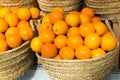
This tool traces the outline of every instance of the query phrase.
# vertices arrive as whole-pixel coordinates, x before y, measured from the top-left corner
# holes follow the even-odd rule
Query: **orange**
[[[91,21],[93,23],[97,22],[101,22],[100,18],[98,17],[93,17]]]
[[[89,15],[90,17],[94,17],[95,14],[93,9],[88,7],[86,7],[82,9],[81,12],[81,13]]]
[[[6,37],[6,41],[9,47],[11,48],[15,48],[21,45],[22,43],[22,38],[18,35],[14,34],[12,34]]]
[[[81,45],[83,46],[79,46],[75,51],[75,55],[77,59],[83,59],[81,60],[86,59],[92,58],[91,57],[92,55],[91,52],[90,48],[86,47],[88,46]]]
[[[63,15],[64,13],[64,9],[61,7],[55,7],[50,11],[55,12],[53,11],[58,11],[62,13]]]
[[[9,8],[5,7],[1,7],[3,8],[0,8],[0,18],[4,18],[6,14],[10,13],[11,12]]]
[[[0,33],[0,39],[4,39],[5,41],[5,35],[2,33]]]
[[[17,7],[11,7],[10,9],[12,13],[17,14],[17,11],[21,8]]]
[[[68,37],[72,36],[76,36],[80,35],[79,32],[79,27],[71,27],[68,29],[67,36]]]
[[[41,22],[43,23],[46,22],[50,23],[49,14],[45,14],[42,18]]]
[[[108,31],[101,37],[108,36],[113,36],[111,32],[109,31]]]
[[[36,7],[32,7],[28,10],[30,10],[32,19],[38,19],[40,16],[40,10]]]
[[[80,12],[76,11],[71,11],[70,13],[78,15],[80,15]]]
[[[56,35],[60,35],[65,34],[67,33],[68,27],[67,23],[63,20],[60,20],[56,22],[53,26],[53,31]]]
[[[0,39],[0,53],[5,51],[8,50],[8,46],[5,40],[4,39]]]
[[[107,51],[111,51],[115,49],[117,45],[117,41],[116,41],[115,37],[109,34],[109,35],[106,34],[105,36],[103,35],[101,43],[101,48]]]
[[[47,58],[54,58],[57,54],[58,51],[55,45],[51,43],[46,43],[42,45],[41,50],[41,56]]]
[[[98,49],[91,50],[92,56],[92,58],[98,58],[104,56],[105,56],[106,52],[102,49],[100,48],[96,48]]]
[[[67,44],[67,37],[64,35],[60,35],[56,36],[56,38],[54,39],[54,43],[57,48],[59,49],[66,46]]]
[[[7,30],[8,26],[7,20],[6,22],[4,19],[0,19],[0,32],[5,32]]]
[[[81,45],[83,45],[83,40],[81,36],[70,36],[69,38],[68,36],[67,44],[68,46],[74,49],[75,49]]]
[[[98,48],[101,44],[101,37],[96,33],[92,33],[88,35],[87,35],[84,40],[84,44],[90,48],[90,49],[94,49]]]
[[[31,17],[31,13],[28,8],[23,7],[21,8],[17,11],[17,14],[20,20],[29,20]]]
[[[81,24],[79,28],[79,32],[82,37],[86,37],[88,34],[93,33],[95,32],[95,28],[93,24],[89,22],[88,22]]]
[[[59,54],[55,57],[53,58],[56,60],[62,60]]]
[[[39,36],[43,42],[54,42],[55,36],[54,32],[50,30],[42,32]]]
[[[100,36],[106,33],[107,31],[107,26],[102,22],[97,22],[92,24],[94,25],[97,35],[98,33]]]
[[[48,22],[43,22],[45,23],[41,23],[38,29],[40,33],[47,30],[52,30],[52,24]]]
[[[10,34],[14,34],[19,35],[19,31],[17,27],[10,27],[10,29],[9,27],[5,33],[5,35],[6,37],[10,35]]]
[[[30,46],[33,51],[39,53],[41,51],[41,47],[43,44],[43,43],[39,37],[34,37],[31,41]]]
[[[19,34],[23,40],[28,41],[26,40],[31,40],[33,38],[34,34],[34,33],[31,27],[27,26],[25,27],[24,27],[19,30]]]
[[[79,15],[70,13],[66,15],[65,20],[69,26],[71,26],[75,27],[79,25],[80,23],[80,19]]]
[[[9,13],[5,15],[5,19],[9,25],[9,26],[13,27],[17,26],[17,25],[19,21],[19,19],[17,15],[13,13]]]
[[[59,54],[60,57],[65,60],[70,60],[74,59],[75,55],[74,49],[73,49],[69,47],[64,47],[60,49]]]
[[[81,13],[79,16],[80,18],[81,24],[88,22],[91,22],[91,17],[85,14]]]
[[[30,23],[29,22],[24,20],[20,20],[17,25],[18,30],[19,29],[27,26],[30,26]]]
[[[52,11],[51,13],[50,11],[49,18],[51,23],[53,24],[58,21],[61,20],[65,19],[64,18],[64,16],[61,12],[57,11]]]

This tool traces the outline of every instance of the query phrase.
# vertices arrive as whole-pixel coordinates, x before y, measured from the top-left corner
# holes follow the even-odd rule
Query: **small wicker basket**
[[[38,59],[38,64],[42,64],[42,66],[50,76],[52,79],[53,80],[105,80],[108,75],[109,75],[113,68],[115,57],[116,59],[116,56],[119,52],[119,41],[117,44],[116,50],[115,48],[113,51],[108,52],[105,56],[98,58],[94,59],[80,60],[57,60],[46,58],[41,57],[37,52],[36,55]],[[108,28],[109,28],[111,32],[112,30],[108,21],[105,21],[108,26]]]
[[[24,75],[32,66],[34,63],[35,54],[34,53],[31,49],[30,46],[30,41],[27,41],[25,42],[20,46],[14,49],[3,52],[0,53],[0,80],[15,80],[20,77]]]

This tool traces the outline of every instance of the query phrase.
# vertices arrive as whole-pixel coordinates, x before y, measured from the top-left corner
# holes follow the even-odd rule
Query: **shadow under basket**
[[[28,41],[24,43],[20,46],[14,49],[4,52],[0,53],[0,80],[15,80],[19,77],[23,76],[26,72],[29,68],[30,69],[34,62],[34,58],[35,56],[29,45],[30,41]]]
[[[112,70],[114,65],[114,61],[116,57],[116,56],[119,52],[119,42],[117,42],[117,47],[113,50],[109,52],[104,56],[99,58],[93,59],[79,60],[75,59],[77,60],[58,60],[47,58],[45,58],[41,57],[37,52],[36,55],[38,59],[38,64],[42,64],[42,66],[50,76],[52,79],[53,80],[105,80],[109,74],[110,74]],[[109,25],[108,26],[109,28]]]

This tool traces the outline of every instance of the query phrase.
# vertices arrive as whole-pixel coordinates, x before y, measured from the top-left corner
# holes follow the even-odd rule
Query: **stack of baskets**
[[[41,57],[37,52],[36,55],[38,59],[38,64],[42,64],[43,67],[50,76],[52,79],[53,80],[105,80],[107,77],[111,72],[113,68],[115,58],[119,51],[119,41],[117,44],[116,50],[115,48],[113,51],[108,52],[105,56],[98,58],[94,59],[80,60],[58,60],[47,58],[45,58]],[[110,24],[109,21],[106,20],[105,22],[109,29],[113,34],[114,36],[114,33],[113,32]]]
[[[77,10],[77,11],[81,9],[82,1],[83,0],[38,0],[39,7],[42,11],[46,13],[52,11],[50,10],[54,7],[62,7],[63,8],[65,12],[74,11],[72,10]]]
[[[35,56],[34,52],[31,50],[30,45],[30,41],[27,41],[25,42],[20,46],[14,49],[13,49],[3,52],[0,53],[0,80],[15,80],[20,77],[24,75],[33,65],[34,64]],[[33,27],[33,30],[35,30],[33,25],[32,29]],[[31,23],[33,22],[31,21],[30,21]]]
[[[120,5],[120,0],[85,0],[85,5],[94,9],[96,15],[100,16],[102,19],[109,19],[110,20],[116,18],[120,18],[119,15],[120,17],[120,7],[119,3]]]

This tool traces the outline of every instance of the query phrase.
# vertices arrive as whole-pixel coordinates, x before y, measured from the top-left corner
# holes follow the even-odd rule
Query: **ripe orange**
[[[88,22],[91,22],[91,17],[85,14],[81,13],[79,16],[80,18],[81,24]]]
[[[61,20],[57,21],[56,23],[54,23],[53,27],[53,31],[56,35],[60,35],[65,34],[67,33],[68,27],[67,23],[63,20]]]
[[[74,59],[75,56],[74,49],[73,49],[69,47],[65,47],[61,48],[59,52],[59,56],[63,59],[68,60],[70,60]]]
[[[21,45],[22,43],[22,38],[18,35],[14,34],[12,34],[6,37],[6,41],[9,47],[11,48],[15,48]]]
[[[10,34],[14,34],[19,35],[19,31],[17,27],[9,27],[5,33],[5,35],[6,37],[10,35]]]
[[[78,15],[80,15],[80,12],[76,11],[71,11],[70,13]]]
[[[29,22],[24,20],[20,20],[17,25],[18,30],[19,29],[27,26],[30,26],[30,23]]]
[[[101,37],[96,33],[92,33],[88,35],[87,35],[84,40],[84,44],[90,48],[90,49],[94,49],[98,48],[101,44]]]
[[[0,18],[4,18],[6,14],[10,13],[11,12],[9,8],[5,7],[1,7],[3,8],[0,8]]]
[[[17,7],[11,7],[10,9],[12,13],[17,14],[17,11],[21,8]]]
[[[42,23],[46,22],[50,23],[49,14],[45,14],[42,18]]]
[[[2,33],[0,33],[0,39],[4,39],[5,41],[5,35]]]
[[[54,32],[50,30],[42,32],[39,36],[43,42],[54,42],[55,36]]]
[[[93,9],[88,7],[86,7],[82,9],[81,12],[81,13],[89,15],[90,17],[94,17],[95,14]]]
[[[28,10],[30,10],[32,19],[38,19],[40,16],[40,10],[36,7],[32,7]]]
[[[5,15],[5,19],[9,25],[9,26],[13,27],[17,26],[17,25],[19,21],[19,19],[17,15],[13,13],[9,13]]]
[[[101,43],[101,48],[107,51],[110,51],[115,49],[117,45],[117,41],[116,41],[115,37],[109,34],[110,35],[105,34],[105,36],[103,35]]]
[[[4,19],[0,19],[0,32],[5,32],[7,30],[8,26],[7,20],[6,22]]]
[[[65,19],[64,18],[64,16],[61,12],[57,11],[52,11],[54,12],[50,12],[49,17],[51,23],[53,24],[58,21],[61,20]]]
[[[98,58],[104,56],[105,56],[106,52],[102,49],[100,48],[96,48],[98,49],[91,50],[92,56],[92,58]]]
[[[75,51],[75,55],[77,59],[87,59],[91,58],[92,54],[91,53],[90,47],[89,49],[87,46],[81,45],[83,46],[79,46]]]
[[[101,22],[101,19],[98,17],[93,17],[91,21],[93,23],[97,22]]]
[[[54,39],[54,43],[57,48],[59,49],[66,46],[67,44],[67,37],[64,35],[60,35],[56,36],[56,38]]]
[[[58,51],[55,45],[51,43],[46,43],[42,45],[41,50],[41,56],[43,57],[50,58],[54,58],[57,54]]]
[[[70,36],[72,37],[68,37],[67,44],[68,46],[74,49],[75,49],[80,46],[83,45],[83,40],[81,36]]]
[[[56,60],[62,60],[59,54],[55,57],[53,58]]]
[[[79,15],[70,13],[66,15],[65,20],[68,24],[70,26],[75,27],[79,25],[80,23],[80,19]]]
[[[6,39],[0,39],[0,53],[5,51],[8,50],[8,46],[5,40]]]
[[[33,51],[39,53],[41,51],[41,47],[43,44],[43,43],[39,37],[34,37],[31,41],[30,46]]]
[[[45,23],[41,23],[39,27],[38,28],[38,29],[40,33],[45,31],[48,30],[52,30],[52,24],[48,22],[43,22]]]
[[[101,35],[100,36],[106,33],[107,31],[107,26],[102,22],[97,22],[93,23],[94,26],[97,34]]]
[[[88,22],[81,24],[79,28],[79,32],[82,37],[86,37],[88,34],[93,33],[95,32],[95,28],[93,24],[89,22]]]
[[[53,11],[58,11],[62,13],[63,15],[64,13],[64,9],[61,7],[55,7],[50,11],[55,12]]]
[[[68,29],[67,36],[67,37],[74,36],[79,36],[80,35],[79,32],[79,27],[71,27]]]
[[[27,26],[26,27],[20,28],[19,33],[19,34],[23,40],[28,41],[26,40],[31,40],[33,38],[34,34],[34,33],[31,27]]]
[[[31,13],[28,8],[23,7],[21,8],[17,11],[17,14],[20,20],[29,20],[31,17]]]

